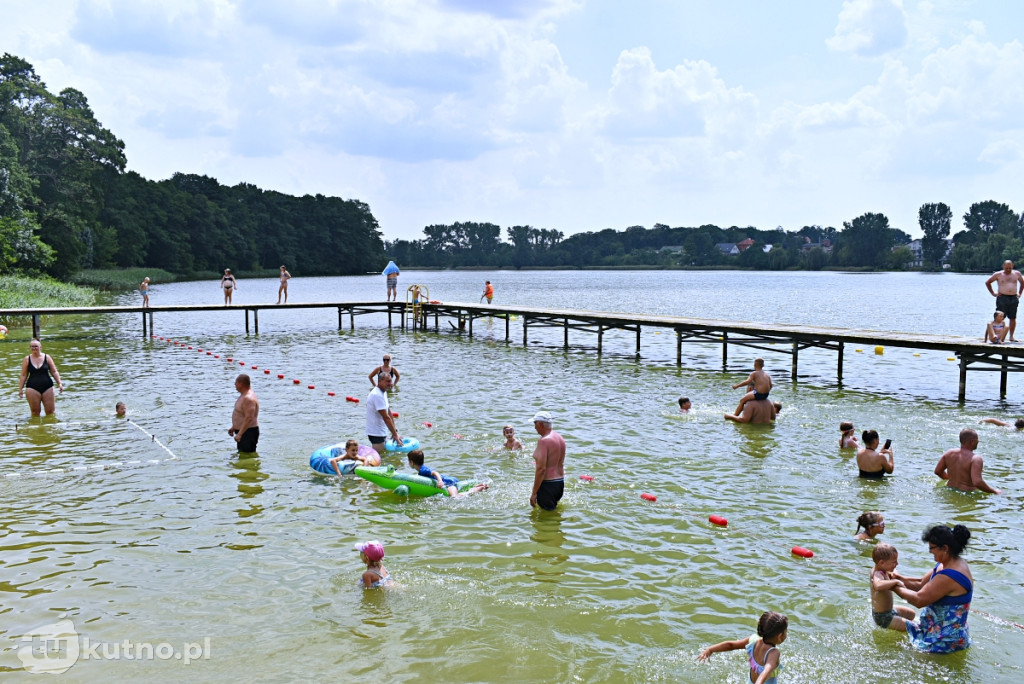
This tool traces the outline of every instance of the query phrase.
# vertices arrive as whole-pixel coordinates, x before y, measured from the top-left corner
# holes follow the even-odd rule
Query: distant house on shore
[[[680,245],[667,245],[660,248],[658,252],[664,252],[676,254],[681,254],[685,252],[684,247]]]
[[[833,246],[831,240],[825,239],[819,242],[811,242],[809,238],[805,238],[806,242],[801,247],[801,252],[805,254],[813,249],[818,248],[827,254],[831,254],[833,250]]]
[[[751,247],[756,243],[752,238],[747,238],[735,244],[739,251],[741,252]]]
[[[715,247],[721,252],[726,255],[733,256],[738,255],[741,251],[736,243],[716,243]]]

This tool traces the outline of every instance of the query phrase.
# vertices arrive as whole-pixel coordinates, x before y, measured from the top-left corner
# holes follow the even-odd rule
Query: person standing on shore
[[[226,268],[220,281],[220,285],[224,292],[224,305],[227,306],[232,304],[232,297],[233,293],[237,288],[237,280],[232,274],[230,269]]]
[[[1019,300],[1024,291],[1024,278],[1020,272],[1014,269],[1013,261],[1006,260],[1003,265],[1003,269],[995,273],[986,280],[985,285],[992,296],[996,297],[996,310],[1003,312],[1010,322],[1009,327],[1009,338],[1011,342],[1016,342],[1015,333],[1016,317]],[[993,291],[992,282],[998,282],[998,291]]]
[[[282,292],[284,297],[284,303],[287,304],[288,294],[288,280],[290,280],[291,276],[284,265],[280,265],[280,281],[277,304],[281,304]]]
[[[564,464],[566,445],[561,435],[552,429],[552,417],[548,411],[540,411],[533,418],[535,430],[541,437],[532,456],[535,462],[535,475],[530,502],[531,508],[539,505],[542,509],[550,511],[555,509],[564,492]]]
[[[236,440],[238,452],[249,453],[256,451],[259,434],[258,418],[259,408],[259,403],[257,395],[251,388],[251,380],[248,374],[238,374],[234,385],[240,396],[235,403],[232,415],[232,425],[227,432]]]

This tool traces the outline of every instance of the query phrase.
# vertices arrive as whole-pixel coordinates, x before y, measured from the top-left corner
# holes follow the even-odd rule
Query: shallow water
[[[844,388],[834,387],[834,356],[802,351],[799,382],[788,380],[788,356],[765,355],[784,409],[776,426],[736,426],[721,420],[740,395],[729,386],[743,378],[754,352],[733,346],[725,374],[717,346],[686,347],[684,369],[674,367],[674,337],[645,332],[641,360],[634,359],[632,333],[608,333],[602,358],[591,348],[561,349],[561,330],[531,330],[528,350],[514,321],[511,344],[504,343],[504,321],[477,321],[474,340],[448,332],[387,330],[385,315],[359,316],[355,330],[337,330],[334,311],[261,311],[259,336],[245,337],[243,313],[156,314],[156,332],[205,351],[141,340],[135,316],[47,321],[43,349],[55,358],[68,388],[57,404],[61,424],[24,424],[28,409],[12,390],[0,398],[7,421],[0,434],[3,457],[3,489],[3,630],[9,641],[0,665],[21,674],[20,636],[65,614],[91,642],[211,642],[210,658],[196,662],[81,660],[64,676],[69,682],[134,677],[198,681],[237,678],[240,671],[261,680],[374,678],[381,681],[746,681],[744,657],[732,652],[698,665],[694,657],[707,643],[750,635],[763,609],[790,615],[790,639],[781,647],[787,682],[1005,682],[1020,680],[1024,630],[1002,622],[1024,623],[1019,523],[1021,434],[988,426],[980,428],[987,477],[1003,497],[947,492],[931,472],[940,453],[980,417],[1020,412],[1014,376],[1008,403],[996,400],[996,374],[971,374],[967,404],[955,404],[956,366],[939,353],[847,353]],[[992,306],[978,276],[701,273],[406,273],[399,283],[425,282],[437,300],[476,301],[488,276],[499,291],[495,303],[637,311],[723,318],[979,334]],[[975,646],[964,654],[940,657],[914,653],[899,635],[872,629],[867,584],[871,546],[850,541],[858,513],[871,508],[886,512],[886,540],[898,546],[902,571],[920,575],[931,565],[919,532],[930,522],[964,522],[975,534],[966,553],[977,582],[971,626]],[[342,398],[368,394],[367,374],[386,350],[404,377],[391,399],[403,434],[419,437],[431,465],[447,474],[492,481],[491,491],[460,500],[403,500],[358,479],[333,480],[312,474],[307,461],[314,448],[364,434],[364,410]],[[548,408],[569,445],[566,497],[555,514],[530,512],[531,459],[499,450],[502,424],[512,423],[529,448],[536,442],[529,417]],[[894,439],[897,473],[883,482],[859,482],[852,456],[838,452],[838,422],[848,419]],[[258,456],[236,457],[226,434],[240,359],[255,378],[263,434]],[[382,277],[292,280],[292,301],[380,298]],[[382,539],[398,589],[365,593],[354,586],[361,569],[351,544],[366,537]],[[217,301],[215,283],[187,283],[153,287],[153,304]],[[0,346],[0,361],[13,370],[28,349],[21,329]],[[242,281],[237,301],[274,300],[275,281]],[[31,471],[135,460],[162,462],[32,477]],[[773,294],[764,302],[727,292],[755,279]],[[116,400],[125,400],[138,428],[111,420]],[[695,400],[691,414],[679,415],[674,400],[683,393]],[[815,550],[810,561],[790,555],[793,544]],[[729,518],[726,530],[707,523],[712,513]],[[180,458],[175,461],[143,432],[152,433]],[[898,313],[872,320],[874,310]]]

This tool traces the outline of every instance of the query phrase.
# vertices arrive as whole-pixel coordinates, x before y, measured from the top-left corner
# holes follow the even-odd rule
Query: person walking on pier
[[[1000,491],[993,488],[986,483],[982,474],[984,464],[982,456],[974,453],[980,440],[978,434],[974,429],[966,428],[961,431],[959,437],[961,447],[948,450],[941,457],[934,471],[937,476],[947,481],[947,486],[965,492],[978,490],[999,495]]]
[[[386,276],[387,294],[387,301],[397,301],[397,279],[400,274],[400,271],[394,261],[389,261],[382,273]]]
[[[234,385],[240,396],[235,403],[232,415],[232,425],[227,432],[236,440],[238,452],[249,453],[256,451],[259,434],[258,418],[259,408],[258,397],[251,387],[251,380],[248,374],[238,374]]]
[[[291,276],[284,265],[280,265],[280,281],[277,304],[281,304],[281,298],[283,293],[285,305],[287,303],[288,295],[288,281],[290,280]]]
[[[227,306],[232,304],[232,296],[234,291],[237,290],[237,280],[232,274],[230,269],[226,268],[220,281],[220,285],[223,289],[224,293],[224,305]]]
[[[554,511],[564,492],[564,464],[566,445],[561,435],[552,429],[552,417],[548,411],[540,411],[533,418],[535,430],[541,437],[532,456],[535,462],[535,476],[530,499],[531,508],[539,505],[544,510]]]
[[[1016,317],[1019,300],[1024,291],[1024,278],[1020,272],[1014,269],[1014,263],[1010,260],[1006,260],[1003,265],[1003,269],[995,273],[986,280],[985,285],[992,296],[996,297],[996,310],[1004,313],[1009,320],[1009,338],[1011,342],[1016,342],[1015,333]],[[992,286],[993,282],[998,282],[998,292],[993,290]]]

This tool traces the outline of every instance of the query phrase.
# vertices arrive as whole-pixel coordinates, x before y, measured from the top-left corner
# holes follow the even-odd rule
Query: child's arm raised
[[[748,378],[740,383],[733,384],[732,389],[737,389],[743,386],[750,385],[754,382],[754,374],[752,371]]]
[[[746,647],[749,641],[749,637],[744,639],[738,640],[724,641],[706,648],[697,656],[697,661],[707,661],[713,653],[723,652],[742,649]]]

